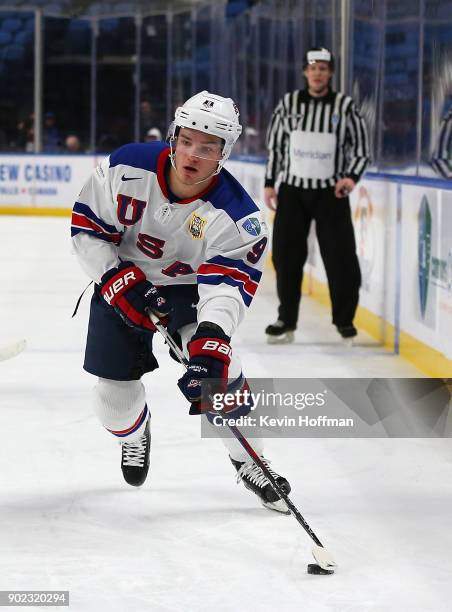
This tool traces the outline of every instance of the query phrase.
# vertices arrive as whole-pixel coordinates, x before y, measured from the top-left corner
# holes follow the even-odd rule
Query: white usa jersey
[[[252,300],[261,277],[267,242],[267,232],[259,209],[240,184],[224,169],[212,180],[207,189],[191,199],[177,200],[170,192],[166,178],[170,162],[170,148],[163,142],[125,145],[113,153],[96,168],[84,186],[73,209],[71,233],[75,252],[83,268],[97,284],[104,272],[122,261],[131,261],[141,268],[148,279],[156,285],[199,284],[198,321],[210,321],[221,326],[227,334],[231,335],[243,317]]]

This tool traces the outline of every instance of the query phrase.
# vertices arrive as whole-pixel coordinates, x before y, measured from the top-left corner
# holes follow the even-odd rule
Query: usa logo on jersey
[[[260,234],[261,230],[261,226],[258,219],[254,217],[253,217],[246,219],[242,226],[248,233],[254,236],[258,236]]]

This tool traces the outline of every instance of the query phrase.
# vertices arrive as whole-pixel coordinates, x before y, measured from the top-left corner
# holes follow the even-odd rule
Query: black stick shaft
[[[238,441],[250,457],[258,466],[262,471],[272,487],[279,497],[283,499],[293,515],[313,541],[319,546],[323,548],[323,545],[312,529],[285,492],[278,484],[268,469],[262,461],[259,456],[247,440],[236,426],[229,424],[227,413],[223,411],[217,411],[225,420],[228,427]],[[188,361],[176,343],[167,331],[164,326],[154,321],[156,327],[178,358],[182,365],[187,367]]]
[[[238,441],[252,459],[259,467],[269,481],[274,490],[284,501],[298,522],[304,529],[311,538],[318,546],[323,547],[323,545],[312,529],[285,492],[278,484],[268,469],[262,461],[259,456],[240,431],[235,425],[231,425],[227,423],[229,428]],[[227,417],[222,412],[222,416],[227,420]]]

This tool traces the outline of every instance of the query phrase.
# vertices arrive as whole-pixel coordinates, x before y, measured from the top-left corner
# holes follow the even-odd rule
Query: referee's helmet
[[[313,64],[320,61],[328,63],[332,71],[334,71],[334,57],[332,53],[327,49],[323,47],[316,47],[308,50],[305,55],[303,68],[305,69],[309,64]]]

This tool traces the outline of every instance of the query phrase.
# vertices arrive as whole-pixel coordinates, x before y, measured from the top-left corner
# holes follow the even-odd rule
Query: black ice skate
[[[264,332],[267,334],[267,342],[270,344],[283,344],[290,343],[294,341],[294,333],[295,327],[290,326],[286,325],[283,321],[278,319],[275,323],[268,325]]]
[[[274,490],[260,468],[251,460],[244,462],[237,461],[229,457],[237,472],[237,483],[243,480],[244,486],[254,492],[260,499],[265,508],[286,514],[291,514],[286,504],[277,494]],[[283,489],[285,493],[289,494],[291,489],[290,485],[286,479],[273,471],[269,466],[269,462],[261,456],[262,461],[268,469],[276,481],[279,486]]]
[[[129,485],[136,486],[141,486],[145,481],[148,473],[150,461],[150,449],[151,439],[149,419],[148,420],[143,435],[137,440],[133,442],[122,442],[122,456],[121,467],[124,478]]]
[[[358,333],[356,329],[352,324],[347,326],[337,326],[337,330],[341,336],[345,345],[353,346],[354,339]]]

